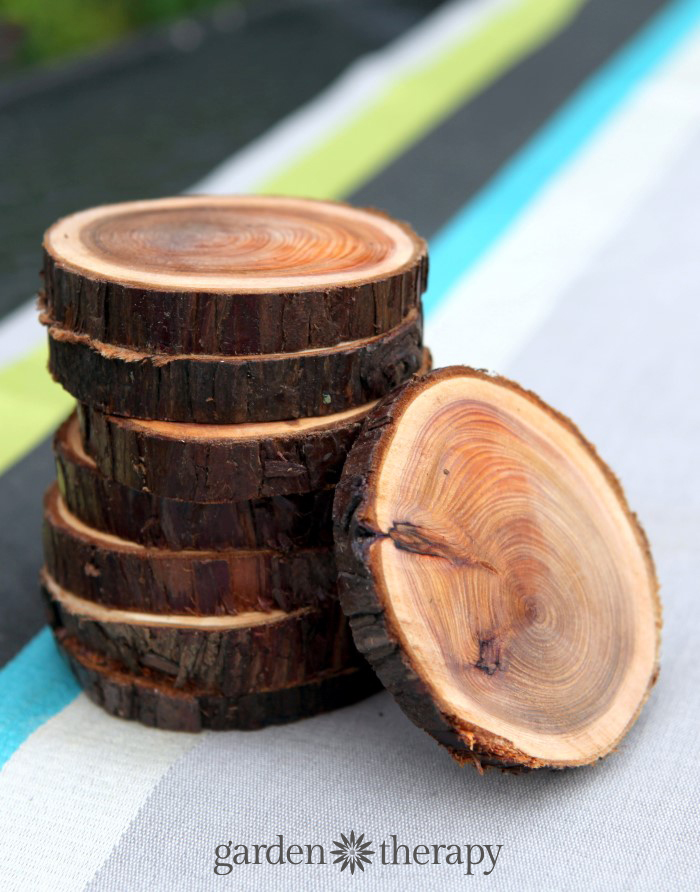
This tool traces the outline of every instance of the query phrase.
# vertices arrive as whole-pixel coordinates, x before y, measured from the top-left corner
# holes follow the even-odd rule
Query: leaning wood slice
[[[148,726],[177,731],[196,732],[206,729],[221,730],[252,730],[305,718],[355,703],[377,692],[381,686],[375,674],[365,665],[335,672],[323,673],[302,684],[232,696],[226,696],[195,688],[180,689],[150,669],[141,669],[138,675],[127,673],[120,664],[85,648],[59,630],[57,634],[57,643],[79,683],[91,700],[114,716],[138,721]]]
[[[385,334],[328,348],[255,356],[223,356],[147,354],[109,345],[60,327],[44,315],[43,320],[49,327],[49,368],[54,378],[77,399],[108,413],[137,418],[217,424],[272,421],[313,416],[326,416],[379,399],[418,370],[422,360],[422,321],[419,311],[413,310],[400,325]]]
[[[156,614],[107,608],[81,598],[63,588],[44,570],[42,574],[42,588],[49,610],[49,620],[54,630],[63,629],[65,635],[75,639],[84,647],[122,664],[126,671],[136,674],[148,668],[179,689],[192,685],[226,697],[305,683],[320,673],[344,670],[363,663],[353,645],[346,620],[337,602],[314,608],[302,608],[294,612],[272,611],[208,617]]]
[[[336,484],[348,451],[359,431],[362,422],[373,404],[366,405],[322,418],[306,418],[293,421],[256,424],[211,425],[140,421],[107,415],[86,406],[78,408],[86,449],[103,475],[133,489],[142,490],[164,498],[206,503],[242,500],[312,492]],[[425,349],[420,374],[430,369],[430,352]]]
[[[427,279],[427,245],[407,226],[381,213],[329,202],[275,197],[233,196],[189,196],[98,207],[62,219],[48,230],[44,239],[44,304],[55,321],[67,329],[107,343],[158,353],[256,354],[292,352],[370,337],[389,331],[419,304]]]
[[[148,547],[88,527],[69,512],[54,483],[45,496],[43,535],[45,564],[52,578],[62,587],[81,597],[105,606],[160,614],[211,615],[235,615],[248,612],[285,611],[322,604],[336,597],[336,573],[332,547],[320,547],[284,552],[265,549],[229,549],[224,551],[174,550]]]
[[[336,493],[334,516],[342,603],[351,620],[355,641],[408,715],[462,761],[527,768],[576,766],[594,762],[614,749],[634,722],[656,678],[661,620],[656,578],[646,539],[613,475],[570,421],[512,382],[456,366],[437,371],[400,389],[372,412],[352,450]]]
[[[83,451],[77,416],[73,414],[59,429],[54,440],[58,486],[69,511],[89,527],[155,548],[219,550],[233,548],[262,548],[287,551],[314,546],[332,546],[331,510],[334,489],[330,486],[312,492],[236,501],[208,503],[163,498],[121,484],[99,472],[93,459]],[[212,493],[220,498],[220,490]]]

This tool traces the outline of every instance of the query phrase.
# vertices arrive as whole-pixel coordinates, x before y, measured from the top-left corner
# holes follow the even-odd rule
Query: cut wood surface
[[[148,726],[177,731],[196,732],[204,729],[223,730],[252,730],[275,724],[282,724],[352,704],[378,691],[381,686],[374,672],[367,665],[329,673],[324,673],[303,684],[233,696],[219,695],[189,686],[185,689],[176,687],[161,675],[148,669],[141,669],[137,676],[126,672],[121,665],[81,646],[75,639],[58,630],[57,643],[81,686],[91,700],[114,716],[138,721]]]
[[[84,406],[79,410],[86,450],[96,462],[102,474],[129,487],[166,498],[200,502],[234,501],[312,492],[337,483],[348,451],[372,405],[366,405],[322,418],[305,418],[292,421],[256,424],[212,425],[141,421],[107,415]],[[430,369],[431,355],[425,349],[420,374]]]
[[[336,597],[336,572],[332,547],[318,547],[284,552],[265,549],[229,549],[224,551],[174,550],[149,547],[88,527],[68,511],[57,486],[53,483],[45,497],[43,534],[45,563],[52,578],[62,587],[81,597],[106,606],[161,614],[232,615],[254,611],[290,610],[321,604]]]
[[[301,199],[252,196],[185,196],[176,198],[101,206],[62,219],[47,231],[44,241],[44,303],[53,319],[63,327],[106,343],[159,353],[246,354],[292,352],[365,338],[391,330],[419,303],[427,278],[427,246],[409,227],[377,212],[335,203]]]
[[[144,668],[152,670],[180,689],[189,685],[203,688],[214,694],[230,696],[306,683],[322,672],[339,671],[363,664],[353,645],[347,623],[337,602],[332,601],[322,607],[305,608],[289,613],[281,611],[251,612],[234,616],[190,616],[155,614],[110,608],[83,599],[64,589],[44,570],[42,574],[42,586],[51,625],[86,648],[118,662],[129,672],[139,674]]]
[[[99,472],[93,459],[83,450],[77,417],[74,413],[59,429],[54,440],[58,485],[68,510],[89,527],[146,545],[159,548],[219,550],[231,548],[262,548],[287,551],[298,548],[332,545],[331,509],[334,490],[332,486],[306,493],[210,503],[164,498],[126,486]],[[221,498],[221,487],[212,487],[209,492]],[[119,434],[115,433],[108,449],[116,445]],[[144,486],[143,474],[137,474],[137,484]],[[161,474],[168,466],[160,464]]]
[[[355,641],[409,716],[461,760],[512,767],[563,767],[592,763],[615,748],[635,720],[657,676],[661,620],[657,581],[646,539],[615,478],[571,422],[511,382],[463,367],[438,370],[403,387],[373,410],[353,448],[337,490],[334,511],[342,604],[350,618]]]
[[[273,421],[334,414],[382,397],[418,370],[422,360],[422,319],[419,310],[412,310],[401,324],[384,334],[335,346],[292,353],[237,356],[149,354],[96,341],[55,324],[44,313],[41,320],[49,326],[49,369],[56,381],[80,401],[109,413],[136,418],[220,424]]]

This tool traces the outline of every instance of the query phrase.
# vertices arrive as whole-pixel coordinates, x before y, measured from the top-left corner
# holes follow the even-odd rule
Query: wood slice
[[[332,547],[320,547],[284,552],[265,549],[229,549],[224,551],[174,550],[148,547],[88,527],[69,512],[54,483],[45,496],[43,535],[45,564],[52,578],[62,587],[81,597],[105,606],[161,614],[204,615],[235,615],[248,612],[287,611],[320,604],[336,598],[336,573]]]
[[[342,603],[350,618],[355,641],[407,714],[461,760],[512,767],[564,767],[591,763],[613,750],[634,722],[656,678],[661,620],[656,576],[646,539],[613,475],[570,421],[510,381],[465,368],[439,370],[397,391],[371,413],[351,453],[335,496],[334,515]]]
[[[235,196],[189,196],[98,207],[62,219],[47,231],[44,241],[44,303],[53,319],[63,327],[99,341],[155,353],[255,354],[293,352],[371,337],[391,330],[418,304],[427,280],[427,245],[407,226],[381,213],[329,202],[273,197]]]
[[[90,699],[109,713],[120,718],[135,720],[149,726],[167,730],[194,732],[206,729],[219,730],[252,730],[305,718],[355,703],[377,692],[382,687],[374,672],[367,665],[331,673],[324,673],[303,684],[233,696],[218,695],[199,689],[177,688],[160,674],[148,669],[141,669],[137,676],[126,672],[121,665],[81,646],[77,641],[58,630],[57,643],[78,681]]]
[[[59,586],[44,569],[42,573],[42,591],[48,607],[49,622],[55,630],[62,629],[84,647],[121,664],[126,671],[136,674],[147,668],[170,680],[176,688],[199,687],[215,694],[233,696],[306,683],[322,672],[339,671],[363,664],[353,645],[347,623],[337,602],[314,608],[302,608],[293,612],[273,611],[209,617],[154,614],[108,608],[81,598]]]
[[[146,491],[161,497],[202,503],[245,500],[315,491],[336,483],[349,450],[372,403],[323,418],[310,418],[261,424],[211,425],[138,421],[107,415],[85,406],[78,409],[86,449],[96,462],[102,474],[133,489]],[[420,374],[430,369],[431,355],[425,349]]]
[[[334,490],[330,487],[306,493],[237,501],[206,503],[163,498],[125,486],[99,472],[94,461],[83,449],[77,417],[74,413],[59,429],[54,440],[58,486],[69,511],[89,527],[146,545],[161,548],[218,550],[232,548],[262,548],[286,551],[299,548],[332,544],[331,510]]]
[[[422,320],[418,310],[412,310],[401,324],[385,334],[328,348],[257,356],[187,355],[147,354],[99,342],[56,325],[45,315],[41,318],[49,327],[49,369],[56,381],[80,401],[109,413],[137,418],[218,424],[271,421],[336,414],[383,396],[418,370],[422,360]]]

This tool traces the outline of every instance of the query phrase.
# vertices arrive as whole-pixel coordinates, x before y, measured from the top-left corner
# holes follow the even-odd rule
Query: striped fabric
[[[381,48],[355,59],[336,81],[262,132],[189,188],[201,192],[253,191],[306,194],[380,206],[411,221],[432,243],[426,338],[437,365],[464,363],[508,373],[574,418],[616,470],[651,539],[662,585],[666,617],[661,678],[647,708],[618,753],[597,767],[567,773],[511,776],[460,769],[405,718],[385,692],[353,707],[286,727],[251,733],[178,735],[113,720],[86,701],[60,659],[43,624],[34,581],[40,561],[37,527],[42,489],[53,473],[47,436],[71,405],[45,373],[45,352],[31,303],[18,306],[0,322],[0,519],[3,580],[0,603],[0,884],[2,890],[303,889],[464,889],[692,889],[700,882],[697,761],[700,676],[696,656],[700,521],[700,403],[695,392],[700,376],[700,266],[697,247],[700,176],[700,0],[457,0],[444,4]],[[223,843],[323,844],[351,831],[408,844],[502,845],[493,873],[465,876],[465,865],[374,864],[352,877],[332,865],[236,865],[227,876],[214,875],[215,847]]]

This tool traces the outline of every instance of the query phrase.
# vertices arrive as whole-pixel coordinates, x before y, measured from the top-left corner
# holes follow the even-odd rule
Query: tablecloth
[[[700,306],[700,2],[635,0],[475,0],[441,5],[370,55],[358,58],[341,76],[222,163],[194,188],[215,192],[247,190],[301,192],[377,205],[405,218],[431,238],[431,282],[426,301],[426,338],[437,365],[463,363],[507,373],[573,418],[616,471],[650,538],[662,586],[664,624],[661,677],[637,724],[615,753],[598,765],[575,771],[513,775],[462,768],[405,717],[386,691],[350,708],[263,732],[186,735],[156,731],[107,717],[81,694],[54,649],[32,586],[41,559],[37,528],[41,489],[52,476],[48,431],[66,407],[44,378],[42,352],[25,306],[1,323],[0,408],[8,407],[2,505],[2,643],[7,660],[0,674],[0,885],[17,890],[343,889],[644,890],[692,889],[700,884],[698,784],[700,672],[697,659],[700,516]],[[341,871],[329,853],[352,832],[371,842],[372,862],[362,871]],[[243,864],[243,847],[278,846],[286,855]],[[377,4],[370,23],[398,5]]]

